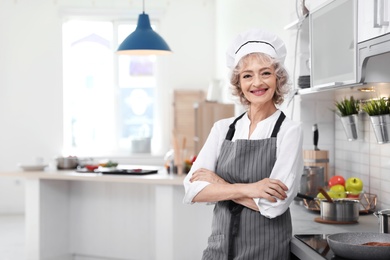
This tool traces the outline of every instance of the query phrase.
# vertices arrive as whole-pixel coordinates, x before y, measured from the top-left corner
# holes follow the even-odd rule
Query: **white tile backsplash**
[[[377,208],[378,209],[390,208],[390,197],[388,193],[390,189],[390,144],[378,144],[375,135],[371,126],[369,118],[366,114],[362,113],[359,117],[361,129],[360,130],[361,137],[355,141],[347,141],[340,119],[335,115],[335,159],[335,173],[347,177],[358,177],[362,179],[364,183],[364,191],[378,195]]]
[[[329,150],[329,165],[330,176],[337,174],[346,177],[358,177],[362,179],[364,183],[364,190],[368,193],[376,194],[378,196],[377,209],[390,209],[390,144],[378,144],[368,116],[364,113],[359,113],[359,123],[358,140],[352,141],[348,141],[339,117],[332,111],[334,104],[334,100],[338,100],[356,93],[352,92],[340,94],[336,93],[330,94],[310,94],[301,98],[301,119],[304,129],[304,149],[313,149],[312,140],[312,124],[317,123],[320,131],[319,146],[320,150]]]

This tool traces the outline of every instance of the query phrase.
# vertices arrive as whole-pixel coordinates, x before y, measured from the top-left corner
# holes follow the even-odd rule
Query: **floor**
[[[25,232],[24,215],[0,215],[0,260],[25,260],[24,252],[25,240]]]

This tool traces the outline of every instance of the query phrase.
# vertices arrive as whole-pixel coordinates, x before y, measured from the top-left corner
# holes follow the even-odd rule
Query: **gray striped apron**
[[[291,217],[289,209],[284,213],[276,218],[270,219],[265,217],[258,212],[237,204],[232,201],[221,201],[216,203],[213,214],[212,229],[212,233],[208,240],[208,245],[203,254],[202,260],[228,260],[232,259],[239,260],[288,260],[290,257],[290,249],[289,245],[292,235],[292,230]],[[269,177],[276,160],[276,137],[285,116],[282,112],[277,121],[270,138],[257,140],[251,140],[241,139],[234,142],[231,141],[234,135],[236,123],[245,113],[240,116],[229,126],[229,130],[225,139],[222,145],[220,154],[217,161],[216,173],[229,183],[252,183]]]

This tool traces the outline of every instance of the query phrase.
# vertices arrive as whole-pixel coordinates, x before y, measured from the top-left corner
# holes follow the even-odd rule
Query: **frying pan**
[[[356,260],[365,260],[369,259],[382,260],[390,260],[390,246],[373,246],[361,245],[369,242],[383,242],[390,243],[390,234],[382,233],[363,233],[351,232],[349,233],[339,233],[330,235],[326,238],[331,249],[335,254],[344,258]]]

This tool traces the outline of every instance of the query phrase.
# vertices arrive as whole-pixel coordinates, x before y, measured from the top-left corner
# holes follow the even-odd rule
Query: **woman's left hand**
[[[206,181],[213,184],[226,184],[228,183],[214,172],[211,171],[204,168],[200,168],[194,172],[190,180],[190,182],[199,181]]]

